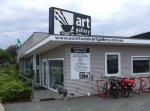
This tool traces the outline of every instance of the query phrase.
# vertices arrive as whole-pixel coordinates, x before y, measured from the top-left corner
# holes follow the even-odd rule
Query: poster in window
[[[85,79],[90,77],[90,49],[88,48],[82,48],[75,47],[71,48],[71,79]]]

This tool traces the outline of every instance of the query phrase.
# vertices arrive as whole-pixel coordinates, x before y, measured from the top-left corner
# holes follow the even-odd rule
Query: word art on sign
[[[49,33],[52,34],[70,35],[89,35],[90,37],[91,33],[91,17],[86,15],[81,14],[69,11],[57,8],[52,7],[51,9],[50,7],[49,14]]]

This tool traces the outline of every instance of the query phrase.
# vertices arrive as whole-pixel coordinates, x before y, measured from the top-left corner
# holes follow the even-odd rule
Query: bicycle
[[[119,96],[120,91],[124,97],[128,97],[129,96],[131,91],[132,91],[135,86],[135,80],[130,78],[121,78],[113,77],[109,78],[105,76],[104,78],[107,78],[108,82],[106,84],[105,82],[103,88],[103,92],[106,96],[108,94],[112,96],[114,98],[118,98]]]

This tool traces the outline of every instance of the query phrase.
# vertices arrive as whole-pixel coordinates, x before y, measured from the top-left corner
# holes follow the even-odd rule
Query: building
[[[77,24],[71,24],[70,26],[76,28],[75,32],[71,28],[63,29],[63,26],[56,26],[59,25],[65,25],[60,23],[64,21],[58,21],[59,18],[54,15],[53,18],[54,23],[50,22],[50,27],[53,23],[53,31],[48,33],[36,32],[31,35],[28,40],[24,42],[18,50],[18,54],[19,68],[20,72],[25,73],[33,69],[35,74],[34,77],[34,83],[36,87],[41,86],[47,88],[56,92],[56,87],[60,86],[67,90],[68,92],[73,93],[77,96],[82,96],[87,95],[87,93],[93,94],[97,94],[96,81],[100,79],[104,76],[146,76],[150,74],[150,40],[146,39],[131,37],[129,38],[125,37],[103,36],[97,36],[91,35],[91,28],[90,30],[91,25],[89,16],[81,16],[82,18],[78,18],[80,15],[76,15],[74,20],[80,20],[75,22],[70,20],[67,25],[71,23],[79,23]],[[65,24],[65,20],[72,12],[56,8],[51,8],[55,11],[61,11],[56,13],[57,15],[61,14],[65,16],[64,22]],[[50,8],[50,13],[52,13],[51,10]],[[59,28],[62,27],[62,29]],[[60,32],[57,31],[60,30]]]
[[[150,39],[150,32],[146,32],[146,33],[139,34],[131,37],[132,38],[147,39]]]

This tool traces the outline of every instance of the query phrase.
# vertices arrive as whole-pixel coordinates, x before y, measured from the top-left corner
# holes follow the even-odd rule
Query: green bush
[[[34,74],[34,70],[31,70],[29,71],[25,74],[21,74],[24,76],[30,79],[33,79]]]
[[[0,71],[0,98],[2,102],[9,101],[19,101],[23,100],[30,99],[30,98],[32,91],[31,86],[28,86],[32,83],[31,82],[23,83],[20,79],[20,77],[18,71],[16,69],[15,65],[9,65],[9,66],[4,68],[1,70]]]
[[[0,95],[1,99],[3,102],[8,101],[15,101],[27,99],[30,99],[31,93],[32,91],[30,87],[29,87],[25,84],[20,81],[12,80],[13,81],[6,82],[2,85],[0,87],[1,91],[0,89]]]
[[[0,86],[8,82],[9,81],[13,80],[9,75],[3,74],[1,75],[0,76]]]
[[[5,67],[1,72],[6,75],[7,74],[8,75],[13,79],[14,79],[18,80],[19,78],[19,74],[17,70],[16,69],[16,65],[8,65],[8,67]]]
[[[32,86],[32,82],[31,81],[28,81],[24,82],[27,86]]]

